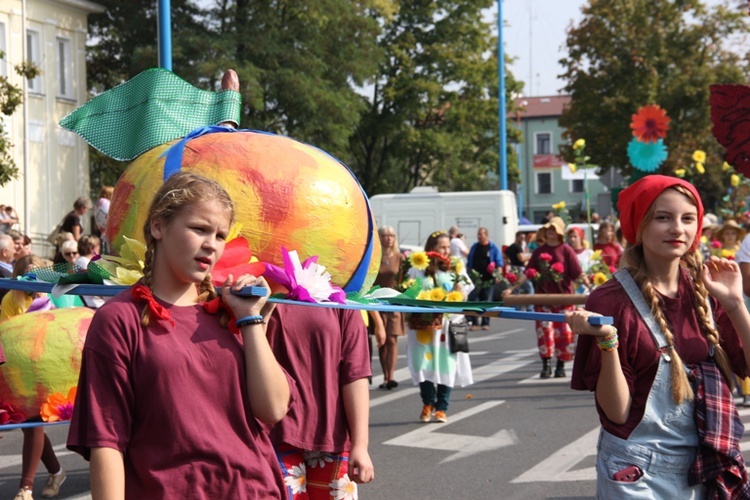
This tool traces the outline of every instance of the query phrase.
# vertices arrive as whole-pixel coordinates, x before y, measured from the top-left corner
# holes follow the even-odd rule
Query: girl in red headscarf
[[[622,191],[618,204],[624,236],[630,244],[622,257],[622,267],[609,282],[597,288],[587,299],[586,309],[565,314],[574,332],[580,334],[573,371],[572,388],[594,391],[602,429],[598,445],[597,472],[597,498],[749,498],[750,485],[738,444],[744,430],[731,397],[732,373],[745,377],[750,363],[750,315],[743,305],[741,276],[736,262],[713,257],[704,265],[697,247],[704,213],[700,198],[694,186],[678,178],[651,174]],[[592,327],[586,320],[595,313],[614,317],[614,325]]]

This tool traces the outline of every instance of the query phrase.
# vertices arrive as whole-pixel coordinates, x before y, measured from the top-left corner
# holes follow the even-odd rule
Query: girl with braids
[[[568,323],[579,336],[571,384],[573,389],[593,391],[602,428],[598,445],[597,474],[597,498],[610,498],[750,498],[750,486],[738,442],[744,430],[732,398],[732,372],[744,378],[750,363],[750,316],[743,304],[741,273],[736,262],[714,257],[704,264],[698,246],[704,212],[699,195],[694,186],[678,178],[650,174],[622,191],[618,203],[623,233],[630,244],[622,257],[621,269],[614,278],[591,293],[584,309],[566,313]],[[586,319],[595,313],[614,317],[614,325],[592,327]]]
[[[448,344],[448,329],[450,324],[465,321],[464,316],[455,314],[411,314],[408,321],[407,342],[407,354],[408,364],[414,384],[419,384],[423,407],[419,418],[423,422],[430,422],[433,417],[439,422],[447,423],[447,413],[452,387],[457,384],[465,387],[473,383],[469,355],[463,352],[451,353]],[[425,249],[429,258],[429,266],[423,271],[412,268],[409,272],[410,277],[421,280],[423,293],[433,292],[444,296],[449,292],[456,292],[460,294],[460,299],[464,301],[473,288],[465,270],[452,269],[450,255],[450,239],[446,231],[436,231],[426,240]]]
[[[183,171],[168,178],[153,199],[143,231],[147,247],[143,278],[137,285],[106,302],[95,314],[85,343],[76,401],[67,446],[90,460],[91,489],[93,498],[282,498],[284,485],[270,440],[261,424],[272,425],[283,418],[290,402],[290,381],[274,357],[265,335],[265,319],[271,313],[265,298],[241,298],[229,292],[250,285],[266,286],[265,280],[251,275],[228,276],[221,289],[221,305],[234,316],[239,336],[226,328],[227,317],[219,318],[204,301],[217,297],[209,273],[222,254],[235,211],[231,199],[217,182]]]

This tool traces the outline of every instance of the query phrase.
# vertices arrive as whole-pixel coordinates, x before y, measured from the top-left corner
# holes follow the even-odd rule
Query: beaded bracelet
[[[263,316],[259,315],[253,315],[249,316],[243,317],[235,321],[238,328],[249,325],[264,324],[265,322]]]
[[[619,342],[616,328],[612,326],[613,332],[598,339],[598,346],[601,351],[611,352],[619,347]]]

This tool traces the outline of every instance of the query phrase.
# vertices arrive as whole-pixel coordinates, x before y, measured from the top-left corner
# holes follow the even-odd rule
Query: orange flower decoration
[[[666,111],[661,108],[657,105],[647,105],[640,108],[636,114],[632,115],[632,121],[630,127],[633,131],[633,135],[641,142],[646,143],[657,142],[658,139],[664,139],[669,128],[670,118],[666,115]]]
[[[69,392],[67,398],[59,393],[52,394],[48,397],[47,402],[42,405],[40,413],[43,421],[47,422],[66,421],[71,420],[77,389],[76,387],[72,387]]]

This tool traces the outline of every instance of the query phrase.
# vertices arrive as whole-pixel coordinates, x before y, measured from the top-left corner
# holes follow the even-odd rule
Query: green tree
[[[561,60],[567,82],[565,89],[572,97],[571,104],[559,120],[571,140],[585,137],[590,158],[605,171],[613,167],[627,177],[633,173],[626,151],[632,136],[630,128],[631,116],[644,104],[657,104],[666,110],[671,121],[665,144],[669,151],[669,157],[660,168],[661,173],[669,174],[690,162],[693,150],[700,149],[708,153],[707,174],[695,179],[710,207],[719,198],[724,187],[719,183],[722,149],[711,136],[709,85],[716,83],[738,83],[747,81],[749,67],[741,62],[744,56],[726,48],[735,35],[747,32],[747,3],[734,0],[735,8],[720,6],[710,10],[699,0],[591,0],[584,8],[582,21],[569,29],[567,37],[568,56]],[[570,144],[560,148],[568,160],[574,157]]]
[[[375,74],[380,53],[375,39],[379,30],[374,14],[389,3],[382,0],[293,0],[289,1],[267,0],[222,0],[211,12],[212,25],[216,27],[216,32],[203,46],[210,55],[205,64],[205,74],[220,74],[228,67],[235,69],[240,77],[244,106],[241,126],[283,134],[311,143],[339,157],[344,155],[349,137],[357,124],[363,104],[355,88],[362,85]]]
[[[384,30],[379,42],[385,56],[381,63],[377,80],[370,90],[371,97],[362,99],[367,104],[356,132],[350,142],[350,164],[369,195],[381,192],[404,192],[417,185],[428,184],[447,190],[495,189],[498,185],[489,181],[498,164],[498,100],[496,38],[492,37],[492,27],[482,19],[482,11],[494,4],[492,0],[469,1],[465,0],[410,0],[401,2],[391,17],[378,19]],[[510,73],[506,73],[508,101],[513,112],[511,95],[521,89]],[[513,180],[518,178],[514,151],[509,147],[509,171]],[[509,135],[514,142],[519,139],[517,131],[509,126]]]
[[[0,119],[0,187],[5,185],[18,177],[18,169],[11,155],[11,150],[13,146],[8,135],[5,122]],[[0,113],[5,116],[12,116],[23,100],[23,90],[16,85],[12,84],[8,78],[4,76],[0,76]],[[40,69],[35,65],[29,62],[25,62],[15,66],[14,69],[17,74],[25,78],[32,79],[41,73]],[[0,50],[0,59],[5,58],[5,53]]]

